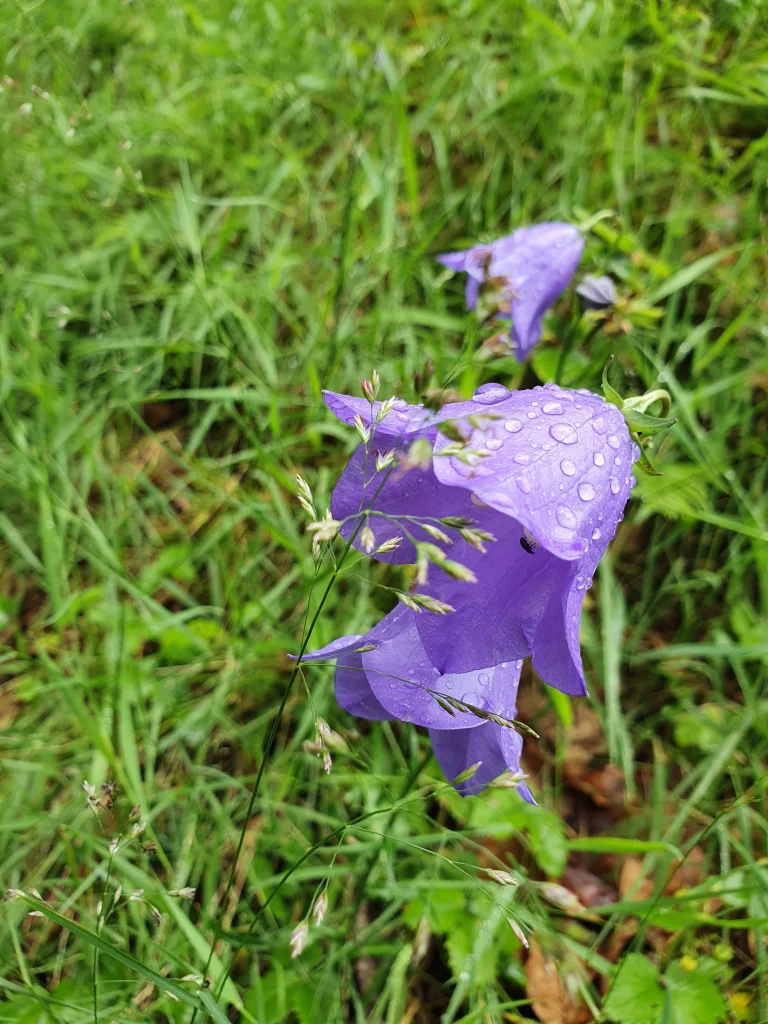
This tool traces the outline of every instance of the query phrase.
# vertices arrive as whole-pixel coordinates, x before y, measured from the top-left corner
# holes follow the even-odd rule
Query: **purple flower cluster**
[[[396,719],[428,728],[435,754],[448,780],[480,761],[482,766],[458,789],[472,793],[507,771],[517,775],[523,739],[507,723],[514,719],[522,659],[531,655],[534,669],[548,684],[570,695],[586,695],[579,640],[580,610],[593,573],[622,516],[633,482],[632,465],[640,453],[619,410],[595,394],[548,385],[514,393],[495,383],[480,387],[471,400],[448,404],[436,412],[398,400],[386,405],[327,392],[326,405],[343,423],[356,423],[370,439],[358,446],[335,487],[330,508],[343,536],[360,546],[364,525],[375,559],[397,563],[419,563],[427,550],[430,564],[413,593],[364,636],[345,636],[304,658],[305,662],[336,658],[336,696],[340,705],[355,716],[377,720]],[[428,449],[429,458],[408,464],[414,442]],[[424,612],[416,598],[430,599],[448,614]],[[529,789],[521,781],[518,791],[532,801]],[[397,451],[400,462],[382,457]],[[460,565],[462,573],[443,570]]]

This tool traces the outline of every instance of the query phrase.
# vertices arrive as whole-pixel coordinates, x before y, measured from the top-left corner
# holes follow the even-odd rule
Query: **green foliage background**
[[[685,3],[596,0],[247,0],[65,0],[59,3],[9,0],[1,6],[0,193],[0,882],[47,901],[8,901],[0,917],[0,1018],[17,1021],[244,1019],[257,1022],[531,1020],[520,942],[505,922],[509,915],[557,961],[568,985],[607,1020],[642,1023],[634,992],[660,994],[662,1020],[768,1020],[766,805],[768,598],[765,497],[768,364],[766,345],[767,8],[763,0]],[[563,760],[572,710],[559,701],[559,728],[537,780],[538,812],[503,792],[463,801],[442,786],[425,737],[410,727],[356,724],[333,705],[331,670],[314,668],[291,694],[250,820],[245,811],[307,614],[315,571],[294,487],[300,470],[323,508],[354,437],[323,410],[320,389],[351,390],[376,366],[388,392],[413,399],[412,376],[427,360],[465,394],[485,380],[533,384],[510,359],[481,359],[457,282],[447,282],[433,255],[547,217],[593,222],[582,271],[611,272],[638,308],[626,333],[603,336],[568,357],[565,378],[596,389],[606,355],[616,353],[625,392],[667,387],[679,421],[654,455],[663,477],[642,479],[585,611],[583,645],[594,710],[605,732],[608,757],[624,771],[632,814],[581,838],[563,822]],[[545,883],[574,858],[615,880],[625,855],[640,856],[657,897],[574,920],[547,903]],[[360,561],[333,589],[310,646],[365,629],[387,608],[387,574]],[[338,731],[360,729],[328,774],[304,748],[319,713]],[[326,882],[330,909],[299,960],[290,960],[289,936]],[[703,878],[682,895],[662,892],[679,850],[704,854]],[[633,919],[641,926],[617,972],[599,942]],[[481,872],[492,843],[521,885],[501,889]],[[118,784],[112,810],[89,810],[81,782]],[[551,379],[560,351],[551,330],[532,364],[540,380]],[[209,990],[183,978],[202,975],[213,945]],[[130,841],[133,806],[148,830]],[[645,940],[664,928],[664,951]],[[167,893],[193,886],[192,901]]]

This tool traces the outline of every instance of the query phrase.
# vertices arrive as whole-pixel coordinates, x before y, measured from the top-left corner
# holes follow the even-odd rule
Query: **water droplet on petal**
[[[585,501],[591,501],[595,496],[595,488],[590,482],[583,482],[578,485],[577,491],[581,499]]]
[[[612,449],[617,450],[620,446],[620,441],[617,436],[612,434],[607,437],[607,443]]]
[[[593,455],[593,461],[596,466],[601,467],[605,464],[605,458],[601,452],[595,452]]]
[[[393,403],[392,407],[397,410],[402,410],[407,409],[408,405],[407,401],[401,398],[397,398]]]
[[[530,493],[532,489],[532,485],[530,481],[527,477],[519,477],[516,481],[518,487],[522,492],[526,494]]]
[[[601,434],[605,433],[606,425],[602,416],[601,416],[591,421],[593,430],[597,433]]]
[[[397,412],[395,415],[397,419],[401,422],[408,422],[409,418],[408,414],[403,412]]]
[[[561,403],[556,401],[550,401],[543,404],[542,410],[544,414],[554,416],[563,414],[563,407]]]
[[[576,472],[576,466],[572,461],[568,460],[562,460],[560,463],[560,468],[563,473],[567,476],[573,476]]]
[[[550,435],[556,440],[565,444],[573,444],[577,442],[578,436],[576,432],[572,426],[566,423],[558,423],[549,428]]]
[[[614,463],[616,466],[620,466],[621,464],[621,460],[618,456],[614,458]]]
[[[570,542],[573,537],[573,532],[570,528],[558,527],[553,528],[551,536],[555,541]]]
[[[491,680],[489,674],[486,672],[481,672],[478,677],[478,681],[481,686],[485,686],[489,685]]]
[[[537,417],[537,413],[534,411],[529,411],[527,414],[527,418],[530,419],[534,419]]]
[[[571,509],[563,505],[558,507],[556,513],[557,519],[561,526],[571,529],[576,527],[578,522],[577,518]]]
[[[531,456],[525,453],[517,453],[514,457],[513,461],[520,465],[528,465],[531,461]]]
[[[600,539],[601,535],[601,532],[599,528],[595,528],[592,533],[592,540],[596,540]]]
[[[620,485],[619,481],[615,476],[611,476],[610,481],[610,489],[613,494],[617,494],[620,489]]]
[[[493,404],[502,401],[508,397],[510,393],[507,388],[498,384],[491,383],[480,386],[473,396],[473,400],[481,404]]]
[[[522,428],[522,424],[519,420],[515,419],[509,419],[504,423],[504,427],[508,432],[513,433],[519,432]]]
[[[634,488],[636,486],[637,482],[636,478],[632,475],[630,478],[630,489]]]
[[[604,514],[600,511],[597,515],[597,517],[598,521],[603,522],[605,518]]]
[[[495,438],[491,438],[485,442],[486,448],[491,451],[497,451],[502,447],[504,442],[500,439]]]

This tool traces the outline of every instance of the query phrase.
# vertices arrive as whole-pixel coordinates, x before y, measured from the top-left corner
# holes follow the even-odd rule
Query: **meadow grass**
[[[0,1018],[11,1021],[176,1020],[463,1022],[532,1019],[537,969],[506,922],[511,916],[597,1016],[619,973],[647,964],[715,984],[725,1003],[712,1019],[768,1021],[768,808],[766,804],[768,608],[766,232],[768,7],[757,2],[415,0],[230,2],[8,1],[1,6],[0,178],[0,664],[0,882],[27,895],[4,904],[0,921]],[[321,510],[356,438],[323,409],[321,388],[355,392],[374,366],[388,392],[413,400],[413,374],[431,359],[435,378],[467,393],[487,379],[522,387],[554,376],[560,349],[550,333],[526,372],[508,358],[483,358],[457,282],[448,281],[433,256],[547,217],[586,226],[585,271],[611,273],[636,306],[627,333],[600,334],[565,360],[565,381],[596,389],[609,353],[625,393],[664,386],[679,420],[652,455],[663,476],[642,478],[584,609],[583,651],[590,687],[589,716],[527,677],[523,688],[542,736],[532,764],[538,811],[503,791],[463,800],[444,784],[423,734],[408,725],[356,723],[334,705],[330,667],[302,670],[286,697],[291,663],[330,571],[314,564],[293,477],[303,474]],[[393,570],[361,561],[334,581],[308,647],[366,629],[389,607]],[[569,916],[546,886],[568,863],[616,886],[628,862],[638,881],[613,905]],[[329,772],[304,748],[319,714],[349,741]],[[328,912],[299,958],[290,959],[290,935],[327,886]],[[593,793],[572,766],[581,749],[591,761]],[[498,887],[483,869],[512,870],[520,886]],[[609,998],[604,1019],[643,1022]],[[619,769],[626,787],[618,800],[605,787]],[[691,870],[674,878],[678,850]],[[566,302],[557,322],[576,323]]]

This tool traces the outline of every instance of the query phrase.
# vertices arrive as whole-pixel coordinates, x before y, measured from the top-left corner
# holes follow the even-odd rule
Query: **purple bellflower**
[[[543,315],[569,284],[579,263],[584,245],[583,239],[576,226],[561,222],[549,222],[517,229],[511,234],[489,244],[475,246],[467,250],[438,256],[438,260],[454,272],[467,272],[466,299],[468,309],[475,310],[484,285],[501,292],[497,316],[511,320],[511,346],[518,361],[524,361],[541,336]]]
[[[363,637],[339,639],[306,660],[337,657],[337,700],[350,712],[368,718],[392,717],[429,727],[438,760],[449,779],[479,759],[484,765],[466,785],[477,788],[505,769],[516,772],[522,740],[512,729],[461,710],[453,717],[435,697],[457,698],[484,713],[512,719],[522,657],[532,655],[534,668],[547,683],[571,695],[586,695],[579,640],[580,609],[594,570],[621,518],[634,479],[630,470],[639,453],[619,409],[588,391],[572,391],[549,385],[515,393],[496,383],[479,388],[471,400],[449,404],[435,412],[397,400],[377,424],[380,404],[332,393],[325,394],[328,407],[347,424],[359,417],[372,429],[371,439],[357,448],[334,489],[330,508],[343,536],[351,537],[365,515],[377,547],[373,557],[400,564],[417,560],[416,544],[436,542],[424,525],[446,531],[445,517],[468,522],[496,539],[477,546],[476,539],[448,526],[455,542],[443,546],[447,556],[470,570],[478,582],[468,583],[431,566],[428,581],[416,590],[454,608],[442,616],[398,607]],[[406,450],[415,439],[426,439],[433,454],[427,469],[376,469],[375,452]],[[403,540],[397,549],[378,553],[378,547],[399,536]],[[466,443],[458,448],[443,431],[463,433]]]

